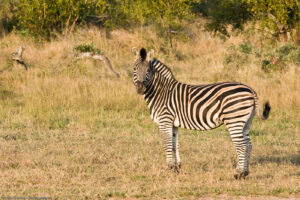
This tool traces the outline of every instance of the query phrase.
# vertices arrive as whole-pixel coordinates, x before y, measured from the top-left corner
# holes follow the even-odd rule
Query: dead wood
[[[106,56],[92,52],[82,52],[75,55],[75,60],[73,61],[76,61],[80,59],[91,58],[95,60],[99,60],[104,62],[109,70],[111,74],[118,78],[120,78],[119,72],[118,74],[115,70],[114,70],[110,61]]]
[[[20,46],[18,52],[15,52],[11,54],[12,56],[12,60],[17,63],[21,65],[26,69],[24,70],[28,70],[27,66],[23,60],[22,55],[25,49],[25,46]]]

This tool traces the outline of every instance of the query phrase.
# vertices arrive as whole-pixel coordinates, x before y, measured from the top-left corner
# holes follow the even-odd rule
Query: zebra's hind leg
[[[178,134],[178,127],[173,127],[172,143],[172,147],[173,153],[175,158],[174,169],[175,172],[179,173],[179,169],[181,168],[181,162],[179,153],[179,149]]]
[[[249,115],[244,118],[247,120],[241,120],[234,122],[230,122],[230,123],[225,121],[225,123],[230,133],[232,140],[235,145],[236,149],[238,162],[237,161],[237,166],[235,171],[234,178],[237,179],[245,178],[249,173],[249,165],[250,157],[252,146],[250,139],[249,134],[250,127],[255,113],[254,108]]]
[[[244,174],[240,175],[240,178],[239,176],[235,177],[236,179],[241,178],[245,178],[249,173],[249,169],[250,157],[252,148],[252,144],[251,143],[249,134],[252,121],[255,115],[255,109],[253,109],[243,129],[243,135],[245,139],[246,143],[245,159],[244,170]]]

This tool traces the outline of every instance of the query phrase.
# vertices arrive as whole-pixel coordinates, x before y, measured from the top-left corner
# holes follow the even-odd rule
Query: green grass
[[[55,118],[49,121],[56,120],[55,125],[39,130],[29,127],[16,125],[6,128],[2,126],[0,134],[1,154],[2,160],[0,166],[3,172],[0,177],[2,183],[1,193],[10,196],[49,196],[60,199],[96,198],[196,198],[205,195],[211,195],[226,194],[230,196],[243,195],[282,196],[289,196],[299,192],[300,162],[299,150],[300,142],[299,127],[299,120],[291,115],[285,115],[275,111],[271,113],[271,118],[262,125],[255,119],[252,130],[257,134],[251,134],[253,149],[250,167],[251,173],[245,181],[235,181],[232,176],[235,164],[235,150],[228,133],[224,127],[208,132],[191,131],[180,129],[180,137],[181,153],[183,164],[180,174],[176,174],[166,169],[162,140],[157,128],[148,115],[146,105],[142,108],[145,112],[133,112],[134,108],[129,106],[121,111],[110,109],[99,112],[91,113],[89,117],[98,118],[89,128],[82,130],[66,125],[59,125],[66,123],[65,119]],[[284,115],[286,120],[280,120]],[[6,119],[1,118],[1,122]]]
[[[132,35],[123,32],[109,40],[98,35],[80,33],[70,38],[44,44],[43,50],[28,42],[24,55],[32,64],[26,73],[21,67],[13,66],[11,70],[4,70],[0,75],[0,196],[46,196],[56,199],[193,199],[206,197],[229,198],[239,196],[263,196],[291,197],[300,192],[300,129],[298,71],[293,69],[282,74],[264,74],[252,65],[245,71],[221,71],[218,65],[207,70],[206,66],[213,66],[217,63],[222,63],[222,51],[229,45],[203,34],[208,39],[204,41],[200,39],[194,42],[205,43],[208,47],[202,57],[188,57],[192,52],[183,46],[180,53],[190,59],[179,61],[168,58],[172,69],[176,66],[174,73],[178,80],[194,84],[203,82],[222,81],[231,77],[242,82],[248,83],[258,92],[261,99],[270,99],[272,109],[270,117],[264,124],[255,118],[250,133],[253,147],[250,165],[250,174],[245,180],[235,181],[233,176],[236,160],[235,148],[225,127],[203,132],[179,129],[180,152],[183,165],[179,175],[167,169],[162,139],[157,126],[150,118],[148,109],[142,97],[137,94],[132,84],[130,51]],[[88,61],[81,61],[67,68],[72,57],[73,45],[79,41],[86,44],[92,41],[109,57],[121,75],[120,79],[111,78],[101,64]],[[3,39],[3,43],[10,43],[15,45],[0,49],[0,54],[6,57],[18,46],[19,37],[13,35]],[[6,69],[6,58],[0,58],[0,69]],[[189,44],[196,51],[202,51],[195,47]],[[166,57],[158,53],[157,57]],[[145,45],[142,40],[138,45]]]

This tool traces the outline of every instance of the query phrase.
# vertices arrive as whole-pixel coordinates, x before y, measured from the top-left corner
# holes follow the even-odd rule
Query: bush
[[[75,26],[80,25],[87,24],[91,22],[103,27],[110,29],[115,28],[126,28],[137,27],[155,23],[162,31],[172,45],[173,36],[181,38],[182,21],[191,18],[190,5],[188,0],[168,0],[164,1],[158,0],[123,0],[63,0],[20,0],[15,2],[11,0],[5,0],[7,9],[9,4],[14,4],[9,8],[13,15],[10,19],[17,31],[24,34],[36,37],[41,37],[49,39],[57,33],[62,33],[74,30]]]
[[[294,44],[285,44],[283,45],[282,45],[277,48],[276,48],[274,53],[279,59],[283,61],[292,63],[298,65],[300,64],[300,46],[298,46]]]
[[[57,1],[53,0],[46,0],[42,1],[36,0],[21,0],[15,4],[16,7],[13,12],[16,23],[15,25],[18,30],[24,33],[35,36],[41,36],[48,39],[52,36],[54,32],[61,33],[66,30],[70,30],[74,29],[75,25],[87,23],[86,22],[89,16],[95,14],[100,14],[105,11],[106,7],[105,1],[103,0],[88,1],[84,0],[61,0]]]
[[[89,43],[91,44],[81,44],[74,47],[74,50],[80,52],[91,52],[102,55],[102,54],[101,50],[95,47],[94,47],[93,43]]]
[[[238,48],[234,45],[232,44],[228,49],[227,47],[227,52],[224,56],[224,64],[231,67],[235,67],[238,68],[248,63],[248,56],[251,52],[251,49],[247,44],[243,43],[239,45]]]
[[[239,46],[239,51],[242,53],[246,54],[250,54],[251,52],[251,46],[246,43],[241,43]]]
[[[300,66],[300,46],[292,43],[288,43],[277,46],[269,45],[259,48],[255,46],[251,46],[246,43],[242,43],[237,46],[233,45],[233,44],[227,48],[227,51],[224,55],[224,65],[231,67],[239,68],[241,66],[246,65],[250,60],[257,65],[260,65],[262,70],[266,72],[286,70],[289,64]],[[251,59],[248,58],[251,57]]]
[[[251,13],[248,8],[249,8],[247,3],[243,1],[237,0],[203,0],[199,2],[195,1],[192,4],[192,9],[193,13],[201,15],[209,20],[205,26],[207,30],[212,31],[216,33],[220,33],[229,37],[229,33],[227,29],[230,24],[232,27],[232,29],[236,29],[243,30],[243,26],[245,22],[249,21],[251,18]]]
[[[279,0],[275,1],[257,0],[245,0],[248,2],[250,11],[258,22],[259,20],[262,30],[270,30],[275,38],[286,40],[287,38],[287,32],[291,32],[294,29],[299,25],[300,15],[299,13],[300,5],[298,0]]]

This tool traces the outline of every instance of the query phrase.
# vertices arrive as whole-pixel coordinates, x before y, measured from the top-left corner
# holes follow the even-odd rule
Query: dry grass
[[[239,69],[223,67],[223,58],[228,46],[233,43],[239,43],[244,38],[238,37],[223,41],[197,30],[189,43],[176,43],[176,51],[166,52],[162,40],[149,30],[134,32],[114,31],[108,39],[103,32],[93,29],[87,29],[42,45],[12,34],[0,39],[0,112],[0,170],[0,196],[49,196],[55,199],[95,199],[99,198],[156,199],[194,199],[206,196],[228,198],[235,196],[268,196],[291,197],[300,192],[300,109],[300,78],[299,67],[290,65],[286,71],[281,72],[265,73],[252,62]],[[180,130],[180,141],[183,166],[180,175],[166,170],[162,141],[156,124],[151,121],[148,110],[142,98],[136,94],[131,81],[132,67],[132,58],[130,50],[132,46],[142,46],[155,48],[157,57],[171,67],[178,80],[194,84],[222,81],[240,81],[253,87],[258,93],[261,100],[270,100],[273,109],[269,120],[264,123],[254,121],[251,132],[253,151],[250,166],[250,176],[244,181],[236,181],[232,178],[235,162],[235,150],[228,133],[224,127],[208,132]],[[121,76],[120,80],[112,78],[101,62],[81,61],[67,66],[72,59],[73,47],[79,43],[92,43],[110,58]],[[13,66],[9,59],[10,53],[16,51],[22,43],[26,46],[24,57],[30,68],[28,72],[17,66]]]

